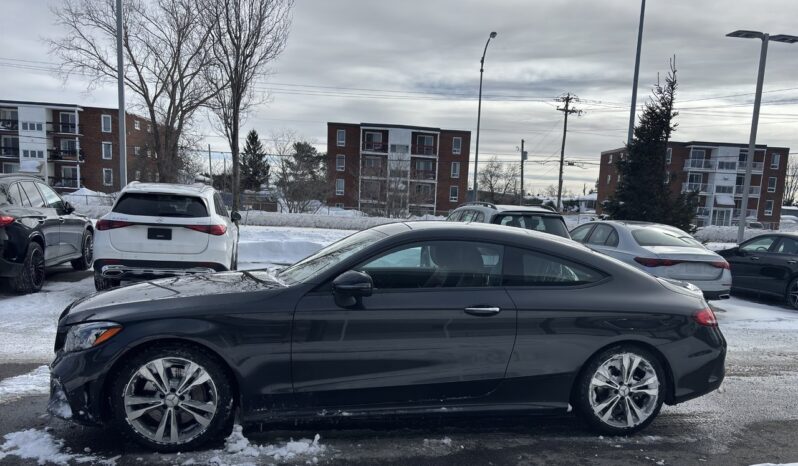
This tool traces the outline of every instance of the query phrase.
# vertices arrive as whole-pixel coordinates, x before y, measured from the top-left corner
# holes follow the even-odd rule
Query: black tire
[[[798,278],[794,278],[789,284],[786,291],[785,297],[786,303],[790,308],[794,309],[798,309]]]
[[[628,435],[643,429],[655,419],[659,412],[666,396],[667,380],[665,372],[657,356],[646,349],[630,344],[623,344],[606,349],[592,358],[582,370],[576,382],[573,399],[574,407],[578,415],[597,433],[612,435]],[[600,367],[606,369],[613,360],[620,362],[617,358],[624,360],[622,355],[629,355],[641,358],[646,363],[640,362],[628,379],[628,383],[618,382],[624,378],[620,372],[614,374],[610,365],[609,375],[620,375],[620,379],[613,378],[610,382],[620,389],[616,389],[607,384],[603,386],[599,385],[607,378],[600,377],[598,386],[592,384],[595,376],[599,376]],[[637,385],[644,381],[649,381],[654,373],[656,377],[656,384]],[[614,398],[618,398],[615,404],[611,403]],[[604,405],[610,409],[599,409]],[[626,412],[633,413],[630,418]],[[656,399],[651,398],[656,392]],[[601,417],[596,411],[603,413]],[[630,362],[635,361],[630,356]],[[634,403],[633,408],[628,403]]]
[[[193,450],[211,442],[217,441],[228,435],[232,429],[235,411],[233,387],[223,364],[212,354],[203,348],[188,344],[173,343],[166,345],[152,346],[141,351],[124,361],[118,371],[113,374],[108,395],[111,425],[125,437],[157,452],[172,452]],[[125,398],[126,393],[133,397],[140,396],[136,389],[137,384],[144,391],[156,385],[142,380],[139,370],[146,367],[153,368],[152,362],[165,360],[191,362],[209,375],[216,394],[215,410],[205,421],[209,421],[205,427],[194,421],[185,409],[179,406],[172,408],[174,414],[157,417],[160,411],[168,409],[167,400],[158,395],[163,401],[161,406],[152,407],[145,413],[131,421],[126,407]],[[172,442],[159,442],[149,438],[159,434],[148,429],[147,422],[155,428],[155,424],[167,423],[178,418],[178,430],[194,422],[196,430],[188,432],[184,441]],[[173,367],[164,366],[164,375],[175,374]],[[192,391],[206,386],[209,382],[204,382],[201,386],[195,387]],[[193,399],[190,391],[187,401],[202,401]],[[179,394],[173,387],[168,393]],[[128,409],[139,410],[130,406],[135,406],[128,402]],[[150,371],[151,377],[157,377],[154,372]],[[165,439],[166,429],[160,436]],[[158,394],[157,390],[149,391]],[[181,404],[184,397],[180,396]],[[177,402],[173,395],[172,400]]]
[[[120,286],[121,282],[120,280],[111,279],[102,277],[101,273],[98,271],[94,271],[94,277],[95,287],[97,291],[102,291]]]
[[[86,270],[91,267],[93,260],[93,234],[88,230],[86,230],[83,235],[81,242],[81,250],[82,254],[81,257],[70,262],[73,269],[77,271],[81,271]]]
[[[28,246],[26,253],[25,259],[18,275],[9,280],[11,287],[16,293],[23,294],[27,294],[37,292],[41,289],[45,280],[45,268],[44,253],[41,245],[35,242],[31,242]]]

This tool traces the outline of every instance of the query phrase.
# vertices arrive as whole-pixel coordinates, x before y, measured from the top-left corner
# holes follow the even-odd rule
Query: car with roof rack
[[[458,207],[449,214],[446,221],[485,223],[516,227],[547,233],[566,238],[570,238],[569,232],[562,215],[550,208],[542,206],[521,206],[496,204],[485,202],[469,202]]]
[[[95,286],[98,291],[119,286],[122,280],[139,280],[170,276],[236,270],[237,264],[239,230],[236,224],[241,215],[236,212],[229,213],[219,193],[213,188],[204,184],[184,185],[179,184],[131,182],[122,190],[110,212],[96,223],[95,254]]]

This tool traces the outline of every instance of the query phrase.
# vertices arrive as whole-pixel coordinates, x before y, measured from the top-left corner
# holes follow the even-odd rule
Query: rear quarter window
[[[170,217],[192,218],[205,217],[209,216],[207,208],[202,199],[198,197],[183,195],[147,193],[124,193],[112,211],[123,214],[141,216]]]

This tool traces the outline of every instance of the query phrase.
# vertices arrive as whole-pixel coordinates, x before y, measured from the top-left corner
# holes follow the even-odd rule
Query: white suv
[[[95,228],[94,247],[95,286],[98,291],[120,285],[121,280],[147,279],[168,276],[231,270],[236,270],[239,232],[236,223],[241,217],[237,212],[229,214],[219,194],[211,186],[131,182],[122,190],[110,212],[97,221]]]

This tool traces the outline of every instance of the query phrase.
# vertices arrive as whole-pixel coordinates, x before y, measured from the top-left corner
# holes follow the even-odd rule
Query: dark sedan
[[[659,279],[565,239],[521,229],[439,222],[394,223],[355,233],[273,276],[265,271],[232,272],[165,279],[104,292],[72,303],[60,316],[52,373],[50,412],[86,424],[110,424],[126,436],[160,452],[190,449],[229,432],[236,407],[244,423],[314,418],[320,415],[356,417],[469,413],[564,413],[572,407],[598,432],[628,435],[650,424],[664,403],[676,404],[716,389],[723,381],[726,344],[711,310],[695,287]]]
[[[741,244],[737,247],[719,252],[730,264],[732,277],[732,291],[762,294],[784,299],[789,306],[798,309],[798,234],[790,234],[780,233],[757,236]]]

